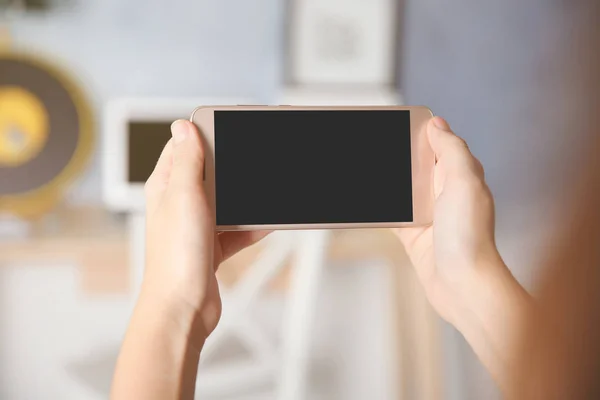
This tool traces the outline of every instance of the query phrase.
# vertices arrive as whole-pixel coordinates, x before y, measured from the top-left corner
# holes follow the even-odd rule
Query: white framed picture
[[[290,83],[301,85],[393,85],[396,73],[398,0],[290,0],[289,20],[288,78]]]
[[[102,153],[103,193],[104,203],[110,210],[118,212],[143,212],[145,208],[144,185],[170,135],[170,126],[176,119],[189,119],[194,109],[199,106],[220,105],[253,104],[251,100],[236,98],[124,98],[113,100],[107,104],[103,122],[101,155]]]

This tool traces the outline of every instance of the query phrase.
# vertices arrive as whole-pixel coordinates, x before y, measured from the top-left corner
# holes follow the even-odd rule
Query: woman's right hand
[[[436,156],[436,165],[434,171],[434,184],[435,200],[433,225],[425,227],[415,227],[396,230],[414,267],[428,299],[440,316],[453,325],[461,332],[501,387],[507,387],[508,375],[513,365],[511,358],[521,325],[530,311],[529,296],[514,278],[502,260],[495,243],[495,215],[493,198],[484,178],[484,173],[481,163],[473,156],[465,142],[453,133],[445,120],[436,116],[428,124],[428,137]]]
[[[483,168],[480,162],[473,156],[464,140],[454,134],[445,120],[436,116],[429,123],[427,128],[429,140],[436,156],[436,165],[434,171],[434,193],[435,197],[434,220],[432,226],[399,229],[395,230],[402,242],[432,305],[444,319],[451,323],[455,323],[457,311],[465,306],[465,293],[476,278],[476,275],[486,268],[505,268],[496,248],[494,234],[495,219],[493,198],[485,182]]]

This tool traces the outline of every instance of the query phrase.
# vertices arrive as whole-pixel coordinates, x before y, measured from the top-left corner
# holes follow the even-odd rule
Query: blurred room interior
[[[536,282],[536,259],[544,254],[542,244],[558,214],[556,201],[568,183],[578,149],[585,145],[578,129],[585,106],[585,73],[574,59],[579,33],[596,24],[585,15],[587,2],[497,1],[475,3],[464,0],[170,0],[0,0],[0,399],[106,399],[117,353],[139,286],[143,267],[144,215],[143,184],[169,135],[169,124],[176,119],[189,117],[195,106],[217,104],[370,105],[426,105],[449,121],[481,160],[497,202],[497,240],[503,256],[518,280],[529,288]],[[198,383],[198,399],[381,399],[452,400],[499,398],[498,391],[460,335],[432,312],[395,237],[385,229],[347,231],[278,233],[225,263],[218,272],[224,296],[224,319],[205,350]]]

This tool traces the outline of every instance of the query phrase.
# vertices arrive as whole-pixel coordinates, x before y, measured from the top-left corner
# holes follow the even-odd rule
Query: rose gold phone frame
[[[386,223],[347,223],[254,225],[216,226],[218,231],[280,230],[317,229],[387,228],[428,225],[432,223],[434,198],[433,191],[433,171],[435,163],[435,157],[427,138],[426,127],[433,114],[427,107],[413,106],[315,107],[292,106],[213,106],[209,107],[199,107],[194,110],[190,119],[200,130],[206,150],[205,179],[205,186],[212,211],[216,222],[215,164],[214,159],[215,150],[214,129],[214,111],[312,111],[316,110],[331,111],[399,110],[410,111],[412,164],[413,208],[413,222],[405,223],[390,222]]]

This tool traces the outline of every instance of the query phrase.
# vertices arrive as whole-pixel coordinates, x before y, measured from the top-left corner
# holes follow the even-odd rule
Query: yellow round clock
[[[0,212],[8,212],[24,218],[33,218],[41,215],[55,206],[63,195],[67,186],[84,168],[91,154],[93,143],[93,126],[90,106],[81,89],[68,74],[50,63],[35,56],[0,49]]]

